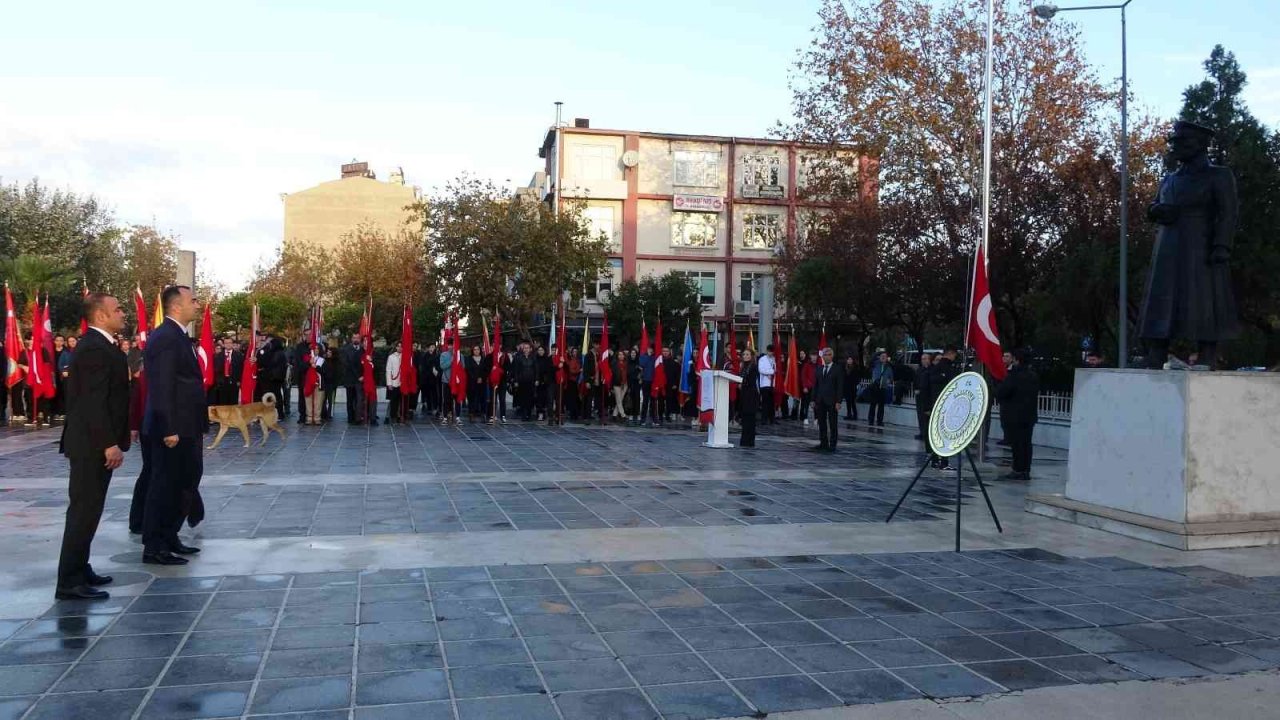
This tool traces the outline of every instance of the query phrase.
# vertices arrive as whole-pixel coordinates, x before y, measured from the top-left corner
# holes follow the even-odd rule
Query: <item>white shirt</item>
[[[769,354],[761,355],[758,361],[759,383],[759,387],[763,388],[767,387],[772,389],[774,382],[775,364],[773,359]]]
[[[387,357],[386,370],[386,386],[389,387],[399,388],[401,384],[400,380],[401,352],[393,352]]]

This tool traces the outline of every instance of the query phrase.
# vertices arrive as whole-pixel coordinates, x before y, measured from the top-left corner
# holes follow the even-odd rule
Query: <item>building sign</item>
[[[952,379],[940,393],[930,416],[928,431],[929,442],[935,454],[945,458],[958,454],[970,444],[979,431],[987,410],[987,388],[982,376],[975,372],[965,372]]]
[[[690,212],[721,212],[724,208],[724,199],[718,196],[675,194],[673,198],[673,209],[677,211]]]
[[[741,195],[746,198],[781,199],[785,198],[785,190],[783,186],[779,185],[748,185],[744,184],[741,188]]]

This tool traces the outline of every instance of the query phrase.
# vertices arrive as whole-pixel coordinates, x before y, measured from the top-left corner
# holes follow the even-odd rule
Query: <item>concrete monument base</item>
[[[1026,506],[1029,511],[1181,549],[1201,549],[1280,544],[1280,412],[1280,376],[1267,373],[1215,373],[1110,369],[1080,371],[1076,373],[1067,484],[1064,495],[1029,495]]]

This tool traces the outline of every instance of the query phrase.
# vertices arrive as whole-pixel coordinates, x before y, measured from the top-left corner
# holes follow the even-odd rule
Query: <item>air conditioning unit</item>
[[[758,305],[749,301],[734,301],[734,312],[735,316],[752,316],[758,313]]]

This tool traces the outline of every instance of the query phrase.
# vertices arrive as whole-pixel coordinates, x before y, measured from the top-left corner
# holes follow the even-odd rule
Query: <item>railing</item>
[[[1073,396],[1068,392],[1046,392],[1039,395],[1037,401],[1037,412],[1039,419],[1044,420],[1071,421]],[[916,390],[913,384],[899,381],[895,394],[900,393],[901,403],[914,405]],[[868,383],[864,380],[859,385],[859,390]]]

